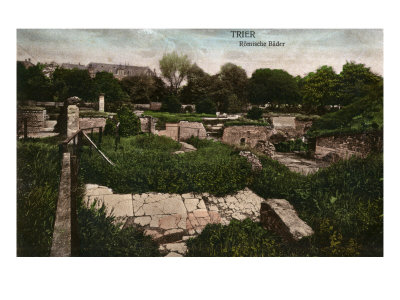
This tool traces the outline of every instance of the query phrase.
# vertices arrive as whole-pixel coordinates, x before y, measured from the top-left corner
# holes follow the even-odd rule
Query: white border
[[[275,3],[252,1],[166,1],[137,3],[132,1],[78,1],[74,0],[63,3],[52,1],[17,1],[3,5],[2,18],[2,43],[1,56],[4,66],[1,76],[2,88],[6,88],[6,93],[2,93],[2,153],[2,186],[6,191],[2,196],[1,233],[2,299],[79,299],[142,298],[237,299],[269,298],[324,299],[395,299],[400,295],[396,288],[399,246],[396,217],[399,211],[397,192],[397,147],[396,143],[399,106],[398,94],[394,90],[398,83],[398,10],[384,1],[362,1],[354,3],[349,1],[292,1],[279,4]],[[262,258],[222,259],[200,258],[195,259],[93,258],[54,259],[50,258],[15,258],[15,247],[15,114],[15,80],[16,28],[384,28],[385,132],[385,258]]]

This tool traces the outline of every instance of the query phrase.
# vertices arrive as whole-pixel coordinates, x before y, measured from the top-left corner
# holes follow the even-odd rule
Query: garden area
[[[206,192],[219,196],[228,195],[247,187],[263,198],[285,198],[294,206],[300,217],[313,228],[315,234],[295,244],[288,244],[272,233],[262,228],[261,224],[246,220],[242,221],[232,220],[228,226],[209,224],[199,236],[187,242],[189,256],[383,256],[383,154],[373,154],[364,159],[356,158],[336,163],[312,175],[305,176],[292,172],[286,167],[267,157],[261,157],[263,171],[253,171],[246,159],[238,155],[238,150],[218,142],[193,138],[187,142],[196,147],[197,151],[180,154],[172,154],[182,146],[169,138],[147,134],[141,134],[136,136],[122,137],[116,149],[114,136],[104,136],[101,149],[117,166],[112,167],[95,153],[90,155],[87,146],[83,147],[80,165],[80,187],[85,183],[94,183],[107,186],[117,193],[141,193],[150,191],[168,193]],[[57,138],[38,140],[18,141],[17,182],[17,252],[18,256],[49,256],[55,212],[57,200],[61,157],[57,145]],[[106,212],[105,208],[87,207],[79,203],[78,216],[82,256],[159,256],[158,245],[138,229],[130,228],[121,229],[115,222],[114,217]]]

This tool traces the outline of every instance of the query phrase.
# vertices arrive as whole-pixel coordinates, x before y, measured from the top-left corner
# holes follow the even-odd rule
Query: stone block
[[[111,195],[104,195],[103,198],[104,203],[109,210],[113,209],[113,213],[116,217],[133,216],[133,210],[132,199],[131,194],[115,194]]]
[[[181,215],[175,214],[177,215],[173,215],[161,217],[159,219],[159,227],[166,230],[169,229],[178,228],[178,224],[182,217]]]
[[[147,216],[142,216],[144,217],[137,217],[134,219],[134,223],[140,225],[140,226],[144,226],[149,225],[151,221],[151,217]]]
[[[310,226],[298,217],[297,213],[292,206],[287,200],[283,199],[269,199],[261,203],[261,224],[267,229],[273,231],[279,235],[283,238],[288,241],[298,241],[304,237],[310,236],[314,233]]]
[[[185,200],[184,198],[184,203],[187,210],[187,212],[193,212],[196,208],[197,210],[197,205],[199,201],[199,199],[193,198],[186,198]]]

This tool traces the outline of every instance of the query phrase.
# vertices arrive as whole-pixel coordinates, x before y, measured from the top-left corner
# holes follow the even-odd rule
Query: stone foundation
[[[166,129],[158,131],[157,135],[163,135],[171,138],[177,141],[186,140],[193,136],[202,139],[206,139],[207,135],[206,131],[202,123],[196,122],[181,121],[178,123],[166,123]]]
[[[112,190],[106,187],[93,184],[86,184],[85,204],[89,205],[97,200],[97,205],[104,203],[110,213],[112,209],[114,215],[127,226],[137,226],[144,230],[145,234],[152,236],[161,246],[162,250],[168,252],[173,256],[185,254],[178,251],[168,250],[183,247],[182,241],[200,234],[207,224],[220,223],[227,226],[232,218],[243,220],[248,217],[254,221],[260,221],[260,211],[262,199],[247,188],[234,194],[223,197],[215,197],[206,193],[200,194],[187,193],[182,195],[178,194],[147,193],[139,194],[113,194]]]
[[[28,120],[27,121],[27,132],[30,133],[37,133],[41,131],[42,131],[45,126],[46,116],[46,110],[41,108],[37,108],[39,109],[25,109],[27,110],[21,109],[23,110],[18,111],[17,118],[17,124],[18,132],[19,134],[23,134],[24,130],[24,119]]]
[[[382,132],[370,132],[372,133],[367,133],[351,135],[341,135],[322,137],[316,138],[315,155],[315,158],[333,162],[341,159],[347,159],[353,156],[365,157],[372,151],[383,151],[383,137]]]
[[[104,130],[106,123],[106,118],[79,118],[79,128],[82,129],[92,128],[95,127],[102,127],[104,132]],[[97,128],[93,131],[98,133],[98,129]]]

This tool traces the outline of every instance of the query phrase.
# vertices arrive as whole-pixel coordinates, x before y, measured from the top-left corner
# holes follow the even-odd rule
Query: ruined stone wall
[[[246,125],[244,126],[231,126],[224,129],[224,132],[222,137],[222,141],[227,144],[234,145],[246,145],[254,149],[259,141],[267,141],[272,133],[272,129],[262,126],[252,126]]]
[[[169,137],[177,141],[178,141],[179,128],[179,124],[170,123],[166,123],[166,128],[167,129],[158,131],[158,135],[161,135]]]
[[[155,119],[149,116],[144,116],[146,117],[140,117],[139,120],[140,118],[141,127],[141,131],[145,133],[155,133],[155,126],[156,122]]]
[[[150,110],[155,111],[159,111],[161,109],[162,103],[160,102],[150,102]]]
[[[95,201],[98,208],[104,203],[109,214],[112,210],[118,222],[122,222],[125,227],[140,227],[144,232],[160,244],[160,251],[168,256],[183,256],[186,251],[186,246],[184,241],[201,233],[207,224],[217,224],[228,225],[232,219],[241,220],[248,218],[255,222],[262,221],[263,225],[288,239],[297,240],[313,233],[312,229],[300,219],[292,206],[285,200],[268,199],[266,201],[247,188],[232,195],[227,195],[223,197],[215,197],[207,193],[197,194],[192,193],[180,194],[171,194],[150,192],[141,194],[113,194],[112,190],[106,187],[87,183],[84,203],[89,206]],[[262,209],[263,205],[268,207]]]
[[[33,110],[31,109],[29,110],[20,110],[17,115],[17,123],[18,133],[23,133],[24,127],[24,120],[26,117],[27,121],[27,132],[30,133],[36,133],[41,131],[45,126],[46,114],[46,110],[42,109]]]
[[[102,127],[104,132],[104,130],[106,123],[106,118],[79,118],[79,125],[80,129],[84,129],[96,127]],[[95,129],[94,132],[98,132],[98,129]]]
[[[352,135],[341,135],[321,137],[316,138],[315,158],[319,159],[323,159],[331,161],[335,161],[339,159],[347,159],[354,155],[357,156],[364,157],[373,151],[381,151],[383,148],[383,137],[382,133],[376,132],[369,133],[365,133]]]
[[[207,134],[205,129],[202,123],[198,122],[197,122],[180,121],[179,125],[180,129],[179,136],[180,140],[186,140],[193,136],[198,138],[203,139],[207,137]]]
[[[177,141],[180,140],[184,140],[188,139],[192,136],[202,139],[206,138],[207,134],[205,129],[202,123],[196,122],[181,121],[178,123],[166,123],[166,129],[158,131],[158,135],[163,135],[171,138]]]

